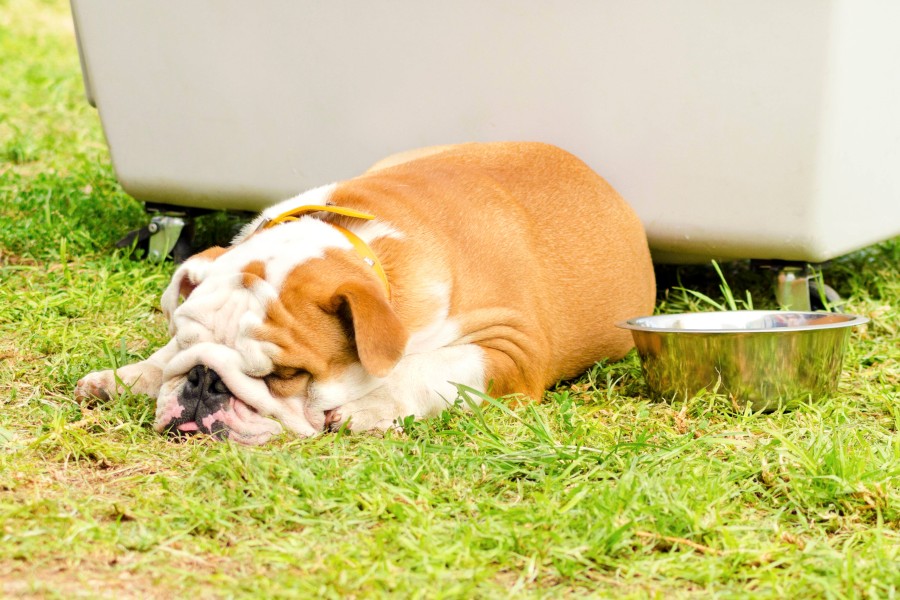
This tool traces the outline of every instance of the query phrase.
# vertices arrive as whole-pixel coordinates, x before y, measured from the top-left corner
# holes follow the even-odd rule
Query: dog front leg
[[[74,391],[76,400],[80,401],[91,398],[97,398],[108,399],[113,396],[121,394],[128,390],[132,393],[147,395],[156,398],[162,384],[162,373],[165,366],[178,351],[177,343],[174,338],[145,360],[121,367],[115,370],[106,370],[93,372],[80,379],[77,383]]]
[[[454,404],[458,396],[457,384],[463,384],[479,391],[484,391],[485,381],[485,355],[483,350],[475,344],[444,347],[433,351],[405,356],[388,376],[384,385],[360,398],[346,403],[327,412],[325,427],[334,431],[345,425],[350,431],[383,431],[397,426],[398,421],[409,415],[419,419],[435,416]]]

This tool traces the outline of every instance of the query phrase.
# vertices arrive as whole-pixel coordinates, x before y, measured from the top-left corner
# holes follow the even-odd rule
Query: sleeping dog
[[[119,369],[91,373],[77,382],[76,397],[108,397],[126,389],[157,398],[156,430],[184,434],[205,433],[247,444],[260,444],[286,429],[304,437],[342,426],[354,431],[385,430],[407,416],[432,417],[457,400],[459,383],[497,397],[514,394],[539,400],[547,386],[580,373],[600,359],[619,359],[633,346],[629,332],[613,326],[621,320],[652,313],[656,287],[646,237],[639,219],[608,183],[577,158],[554,146],[536,143],[486,143],[426,148],[389,157],[354,179],[313,189],[265,210],[227,248],[213,247],[185,261],[161,297],[172,340],[145,360]]]

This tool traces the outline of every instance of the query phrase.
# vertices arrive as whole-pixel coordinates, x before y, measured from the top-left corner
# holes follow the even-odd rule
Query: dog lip
[[[219,440],[229,440],[246,445],[262,445],[282,430],[277,421],[269,424],[257,422],[254,424],[249,421],[260,416],[259,410],[232,396],[227,405],[199,419],[192,417],[181,417],[182,410],[171,411],[180,415],[159,428],[181,438],[204,434]]]
[[[217,428],[216,425],[220,423],[220,427],[227,427],[226,422],[227,417],[226,416],[225,411],[221,409],[204,417],[199,421],[199,425],[202,425],[203,431],[211,433],[215,433]]]

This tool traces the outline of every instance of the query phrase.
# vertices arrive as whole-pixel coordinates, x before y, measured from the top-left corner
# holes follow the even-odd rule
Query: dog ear
[[[352,328],[360,361],[367,372],[377,377],[386,377],[403,356],[408,337],[407,331],[388,302],[381,287],[374,281],[350,281],[339,286],[332,298],[331,307],[335,314],[342,315],[349,312],[348,323]]]
[[[161,296],[161,306],[164,314],[171,325],[172,316],[180,302],[181,298],[187,298],[190,294],[205,278],[212,262],[229,249],[216,246],[194,255],[185,261],[175,272],[169,284]]]

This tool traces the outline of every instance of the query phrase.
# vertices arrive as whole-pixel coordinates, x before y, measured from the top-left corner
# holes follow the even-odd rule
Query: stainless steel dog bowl
[[[840,376],[845,348],[851,327],[866,323],[868,318],[845,314],[779,311],[725,311],[719,312],[670,314],[631,319],[617,325],[631,331],[641,359],[643,374],[654,398],[668,401],[692,397],[704,389],[726,394],[742,407],[749,403],[755,411],[776,409],[781,406],[789,408],[799,403],[817,400],[834,391]]]

